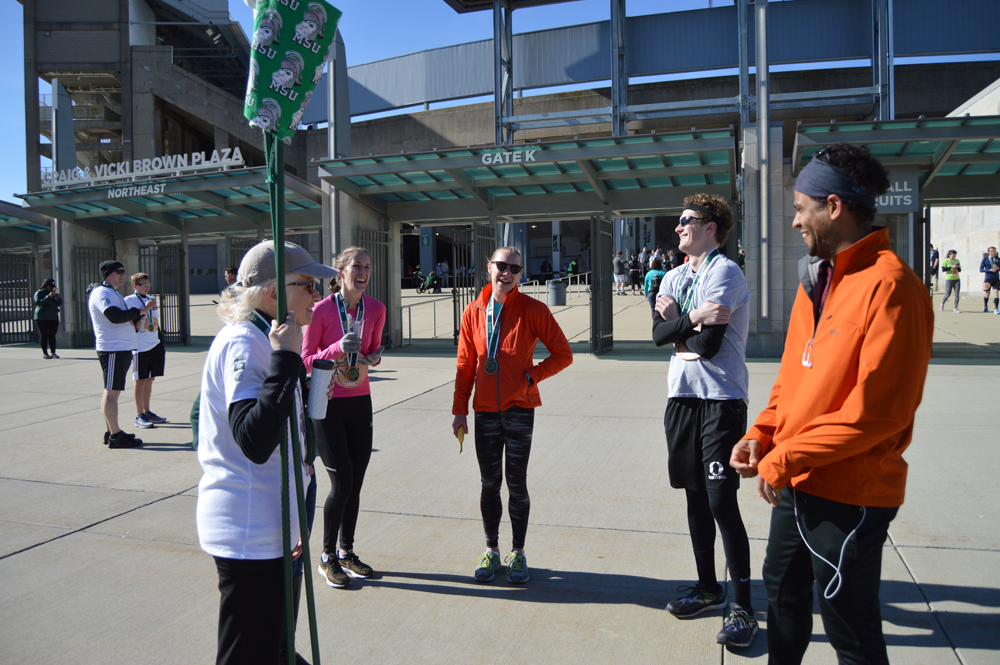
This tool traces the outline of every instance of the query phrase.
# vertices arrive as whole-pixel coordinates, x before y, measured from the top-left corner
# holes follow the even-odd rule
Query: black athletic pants
[[[741,400],[706,400],[695,398],[670,398],[663,418],[669,453],[668,466],[671,486],[686,489],[687,515],[699,582],[710,590],[717,587],[714,550],[717,524],[721,534],[733,588],[733,601],[748,610],[752,610],[750,587],[750,555],[748,538],[738,505],[739,476],[729,465],[732,448],[746,430],[746,404]]]
[[[285,631],[283,569],[283,558],[260,560],[240,560],[215,557],[219,580],[218,585],[221,594],[219,615],[217,665],[277,665]]]
[[[506,476],[509,499],[508,509],[513,531],[512,548],[520,549],[524,547],[530,509],[530,501],[526,480],[533,431],[534,409],[516,407],[500,412],[475,412],[475,442],[482,483],[481,498],[481,509],[487,546],[493,548],[499,547],[499,527],[503,511],[501,493],[502,476]],[[506,456],[505,474],[503,467]]]
[[[360,504],[360,495],[366,471],[371,457],[373,444],[373,408],[370,395],[338,397],[329,400],[326,417],[316,429],[317,450],[328,473],[331,483],[331,490],[324,504],[324,551],[330,554],[336,554],[338,533],[340,538],[340,548],[348,551],[353,549]]]
[[[801,662],[812,633],[813,583],[818,587],[820,612],[829,642],[836,649],[840,665],[875,665],[888,663],[880,616],[879,593],[883,545],[887,537],[888,526],[899,508],[866,507],[863,523],[861,507],[840,503],[787,488],[771,514],[770,531],[763,571],[763,576],[768,598],[767,634],[770,664],[797,664]],[[837,564],[846,537],[861,524],[845,551],[841,570],[842,584],[838,593],[828,601],[823,595],[836,570],[810,553],[796,526],[793,501],[797,502],[801,527],[812,548],[830,562]]]
[[[50,348],[53,355],[56,351],[56,335],[58,328],[58,320],[35,320],[39,334],[39,339],[41,348],[44,354],[51,353],[47,350]]]

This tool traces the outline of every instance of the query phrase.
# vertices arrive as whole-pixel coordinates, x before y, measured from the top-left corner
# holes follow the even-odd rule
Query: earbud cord
[[[811,553],[836,571],[824,591],[824,598],[831,601],[839,592],[841,588],[843,580],[843,576],[841,570],[846,549],[848,544],[855,535],[862,524],[866,516],[866,508],[862,506],[862,516],[857,526],[847,535],[841,548],[838,564],[835,565],[822,556],[811,547],[800,524],[797,503],[797,499],[793,489],[789,486],[788,490],[792,495],[796,525],[802,539]],[[836,587],[831,591],[831,587],[836,583]]]

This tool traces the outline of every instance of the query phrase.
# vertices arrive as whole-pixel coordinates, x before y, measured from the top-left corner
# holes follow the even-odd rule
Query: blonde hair
[[[338,274],[331,279],[328,286],[333,294],[337,293],[342,289],[341,274],[352,261],[355,256],[362,253],[368,256],[370,261],[371,256],[366,248],[358,246],[351,246],[341,251],[338,255],[334,263],[333,267],[338,270]]]
[[[234,323],[246,320],[250,320],[254,311],[261,308],[265,302],[269,291],[273,291],[277,281],[273,279],[258,285],[248,287],[233,285],[222,291],[221,300],[217,306],[216,310],[219,317],[224,323]],[[297,273],[286,273],[285,282],[299,281],[311,278]]]
[[[520,253],[516,247],[510,246],[506,246],[497,248],[493,253],[490,258],[490,262],[493,262],[500,253],[512,253],[517,255],[519,259],[523,260]]]

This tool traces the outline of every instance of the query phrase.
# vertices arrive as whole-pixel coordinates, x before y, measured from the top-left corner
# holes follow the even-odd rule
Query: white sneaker
[[[135,426],[142,429],[146,429],[154,427],[153,423],[146,419],[145,415],[138,415],[135,420]]]
[[[953,310],[953,313],[957,314],[961,314],[962,312],[958,309],[957,308]]]

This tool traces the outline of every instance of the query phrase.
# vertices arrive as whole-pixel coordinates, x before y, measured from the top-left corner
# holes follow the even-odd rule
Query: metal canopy
[[[471,12],[493,10],[493,0],[443,0],[459,14]],[[524,8],[569,2],[574,0],[504,0],[502,4],[512,10]]]
[[[1000,116],[967,116],[929,119],[798,125],[792,156],[793,174],[797,174],[816,152],[827,145],[842,142],[868,145],[872,153],[887,168],[898,166],[916,166],[920,174],[920,196],[922,205],[964,205],[1000,203]]]
[[[0,248],[9,248],[51,244],[51,231],[49,218],[41,214],[27,210],[16,204],[0,201]]]
[[[177,237],[183,232],[192,235],[266,231],[271,226],[265,167],[257,167],[178,177],[169,177],[32,193],[21,196],[30,210],[55,217],[76,225],[123,239]],[[290,230],[318,228],[321,223],[321,190],[294,176],[285,174],[286,227]]]
[[[509,222],[609,214],[619,218],[681,211],[684,197],[699,192],[718,194],[732,201],[736,199],[736,145],[733,127],[716,130],[518,144],[507,146],[486,146],[360,158],[316,160],[322,179],[381,213],[391,221],[411,223],[458,223],[495,218]]]

